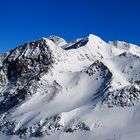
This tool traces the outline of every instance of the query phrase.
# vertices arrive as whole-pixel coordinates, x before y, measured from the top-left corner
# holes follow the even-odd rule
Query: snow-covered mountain
[[[59,140],[131,140],[140,140],[140,57],[140,50],[139,46],[120,41],[112,42],[107,43],[97,36],[90,34],[89,37],[77,39],[70,43],[68,43],[63,39],[57,36],[51,36],[47,38],[42,38],[36,41],[29,42],[23,45],[19,46],[5,54],[0,54],[0,135],[2,140],[9,139],[15,140],[22,139],[27,139],[34,140],[38,139]]]

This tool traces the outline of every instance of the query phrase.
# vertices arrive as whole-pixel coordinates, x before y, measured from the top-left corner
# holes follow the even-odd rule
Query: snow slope
[[[63,140],[68,139],[79,140],[131,140],[129,139],[140,140],[140,128],[139,126],[140,108],[140,49],[138,46],[120,41],[107,43],[97,36],[90,34],[88,37],[74,40],[74,42],[68,43],[63,39],[57,36],[52,36],[35,41],[29,42],[14,49],[8,53],[0,55],[0,131],[1,139],[13,139],[11,140],[22,139],[34,140],[38,139]]]

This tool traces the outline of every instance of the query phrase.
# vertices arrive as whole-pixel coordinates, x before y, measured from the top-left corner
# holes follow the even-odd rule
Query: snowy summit
[[[91,34],[85,38],[76,39],[69,43],[62,38],[54,35],[49,37],[26,43],[4,54],[0,54],[0,130],[1,140],[9,139],[14,140],[24,139],[31,140],[67,140],[136,140],[140,140],[140,58],[140,47],[136,45],[121,41],[111,42],[107,43],[97,36]]]

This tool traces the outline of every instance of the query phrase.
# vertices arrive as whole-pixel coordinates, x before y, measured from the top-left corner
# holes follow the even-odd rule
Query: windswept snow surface
[[[107,43],[97,36],[90,34],[89,37],[77,39],[69,44],[63,39],[57,36],[51,36],[47,38],[43,38],[37,41],[30,42],[18,47],[6,54],[1,54],[0,57],[0,132],[1,140],[17,140],[21,139],[34,140],[92,140],[140,140],[140,48],[135,45],[120,41],[112,42]]]

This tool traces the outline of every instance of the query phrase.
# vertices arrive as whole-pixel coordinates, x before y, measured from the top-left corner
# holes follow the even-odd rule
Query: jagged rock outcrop
[[[42,75],[48,72],[49,69],[52,65],[54,61],[53,59],[53,55],[50,50],[49,46],[44,39],[43,39],[36,41],[27,43],[12,50],[10,52],[5,58],[3,61],[3,66],[1,67],[1,71],[0,75],[1,79],[1,86],[5,84],[7,84],[7,86],[1,93],[4,98],[0,103],[0,107],[1,113],[7,111],[12,108],[16,105],[24,100],[25,100],[26,96],[34,94],[36,92],[38,85],[38,81],[41,76]],[[8,88],[11,87],[11,89]]]
[[[131,85],[133,86],[129,86],[121,89],[118,89],[112,92],[108,93],[107,94],[103,100],[103,104],[105,105],[105,104],[109,107],[117,106],[124,107],[130,107],[135,105],[139,103],[140,97],[140,87],[137,85]]]

